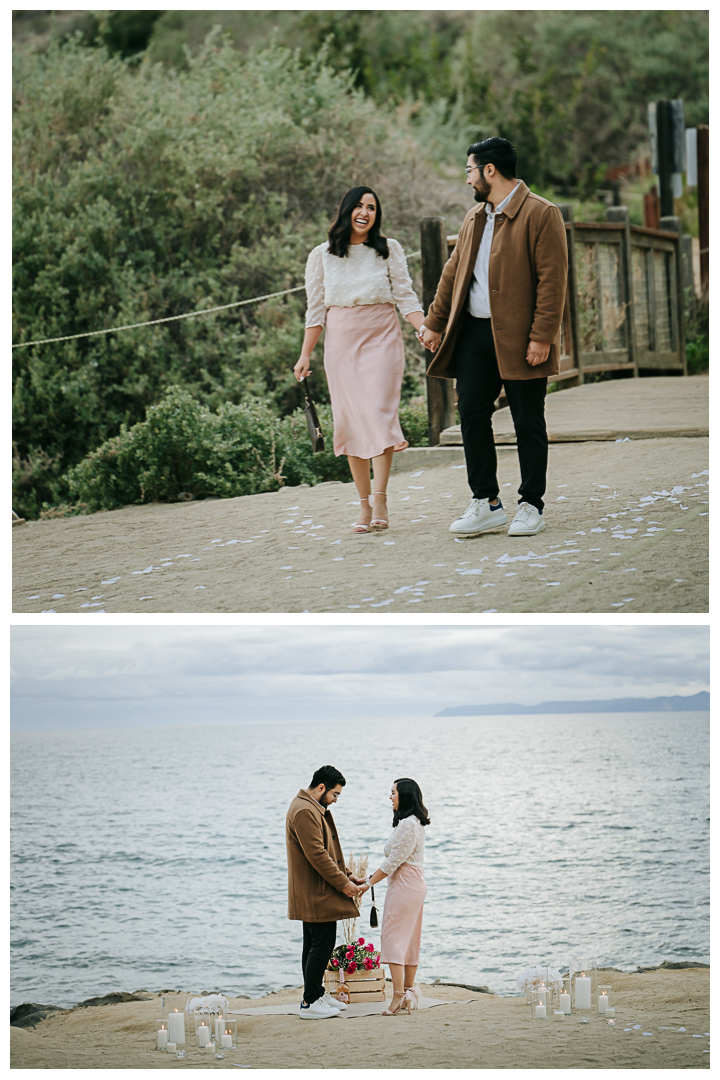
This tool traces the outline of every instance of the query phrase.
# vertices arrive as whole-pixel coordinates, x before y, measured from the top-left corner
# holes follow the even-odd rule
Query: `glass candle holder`
[[[583,969],[573,977],[573,1004],[576,1010],[589,1010],[592,1006],[592,978],[585,972],[587,971]]]
[[[210,1018],[212,1025],[212,1041],[216,1043],[217,1048],[220,1049],[221,1045],[221,1038],[225,1028],[225,1018],[224,1013],[219,1013],[221,1014],[214,1015]]]
[[[196,1041],[196,1044],[199,1049],[203,1049],[209,1045],[213,1029],[211,1027],[211,1018],[206,1014],[194,1012],[193,1017]]]
[[[603,1015],[610,1006],[611,1008],[611,1002],[610,998],[612,987],[606,984],[602,984],[597,986],[597,996],[598,1012]],[[612,1017],[613,1013],[610,1014]]]
[[[531,990],[529,994],[530,1013],[531,1019],[535,1019],[535,1011],[536,1007],[539,1002],[537,991]]]
[[[237,1019],[231,1019],[225,1018],[223,1022],[223,1034],[221,1037],[221,1044],[225,1049],[237,1047],[237,1027],[238,1023]]]
[[[168,1033],[168,1027],[167,1020],[163,1018],[155,1020],[156,1034],[156,1048],[159,1050],[166,1050],[167,1044],[169,1040]]]
[[[558,997],[558,1007],[567,1015],[571,1014],[572,998],[572,985],[571,976],[563,977],[563,985],[562,990]]]

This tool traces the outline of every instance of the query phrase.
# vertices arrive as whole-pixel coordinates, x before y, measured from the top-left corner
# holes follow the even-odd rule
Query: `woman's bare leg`
[[[404,973],[405,970],[403,965],[390,963],[389,965],[393,984],[393,999],[390,1008],[392,1011],[396,1011],[402,996],[404,995],[404,984],[405,980]]]
[[[348,455],[348,462],[360,499],[360,509],[357,519],[357,524],[363,524],[368,525],[372,516],[372,510],[369,503],[369,497],[371,492],[370,469],[370,460]]]
[[[417,969],[417,965],[415,966],[405,966],[404,971],[404,988],[407,989],[412,988],[414,985]]]
[[[393,458],[394,450],[392,446],[385,450],[383,454],[372,458],[375,495],[373,495],[373,512],[372,517],[389,521],[386,497],[387,489]]]

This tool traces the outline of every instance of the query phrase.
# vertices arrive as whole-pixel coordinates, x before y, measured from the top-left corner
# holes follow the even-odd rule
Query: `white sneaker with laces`
[[[473,498],[463,516],[452,523],[449,529],[450,533],[473,535],[507,524],[507,517],[501,502],[492,508],[488,499],[477,499]]]
[[[309,1005],[300,1005],[299,1013],[301,1018],[320,1019],[334,1017],[339,1015],[339,1010],[331,1007],[325,1003],[324,999],[320,998]]]
[[[524,536],[535,535],[546,528],[546,524],[541,511],[540,513],[533,505],[523,501],[519,505],[518,510],[508,530],[508,535],[515,536]]]
[[[347,1003],[339,1001],[328,992],[326,992],[323,996],[322,1000],[331,1008],[333,1008],[339,1011],[343,1011],[347,1009]]]

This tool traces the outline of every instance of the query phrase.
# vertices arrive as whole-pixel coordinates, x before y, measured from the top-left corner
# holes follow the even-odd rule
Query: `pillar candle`
[[[615,1007],[606,1007],[605,1012],[605,1016],[609,1018],[610,1017],[614,1017],[615,1015]]]
[[[215,1019],[215,1041],[218,1043],[224,1030],[223,1023],[223,1016],[221,1015]]]
[[[168,1042],[166,1048],[167,1053],[175,1053],[177,1048],[176,1042]]]
[[[608,1005],[608,999],[607,994],[603,993],[598,996],[598,1011],[603,1014],[606,1010]]]
[[[575,977],[575,1007],[579,1009],[591,1009],[591,979],[588,977]]]
[[[184,1013],[180,1013],[175,1009],[168,1017],[168,1024],[169,1040],[179,1045],[185,1045],[185,1020]]]
[[[568,993],[562,993],[559,997],[559,1003],[561,1008],[565,1014],[571,1014],[571,995]]]
[[[157,1049],[164,1049],[167,1047],[168,1039],[168,1032],[166,1028],[162,1028],[157,1030]]]
[[[553,1017],[555,1021],[562,1021],[565,1015],[564,1011],[560,1010],[554,1010]]]
[[[199,1048],[207,1046],[210,1041],[210,1031],[207,1024],[203,1023],[199,1025],[197,1035],[197,1044]]]
[[[232,1048],[232,1035],[228,1033],[222,1035],[221,1040],[221,1046],[224,1048]]]
[[[548,989],[542,985],[537,991],[538,995],[538,999],[541,1004],[547,1006],[548,993]]]
[[[545,1004],[537,1004],[535,1011],[535,1018],[546,1018],[546,1012],[547,1012]]]

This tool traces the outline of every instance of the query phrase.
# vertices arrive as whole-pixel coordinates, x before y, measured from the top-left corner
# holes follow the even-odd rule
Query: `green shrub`
[[[146,420],[108,440],[67,473],[66,481],[73,497],[86,504],[91,511],[114,508],[131,503],[174,499],[183,491],[200,497],[211,494],[229,498],[273,490],[285,485],[314,484],[324,480],[351,480],[345,457],[336,459],[332,451],[332,424],[329,407],[320,405],[318,410],[329,450],[313,455],[304,415],[300,410],[280,420],[265,403],[255,400],[237,405],[228,402],[215,413],[182,388],[172,388],[158,405],[148,408]]]
[[[411,447],[428,446],[428,416],[426,404],[409,403],[400,405],[399,412],[399,418],[402,429],[408,442]]]
[[[709,301],[707,293],[690,303],[690,298],[686,296],[686,325],[685,329],[686,343],[686,353],[688,373],[693,375],[709,370]]]

